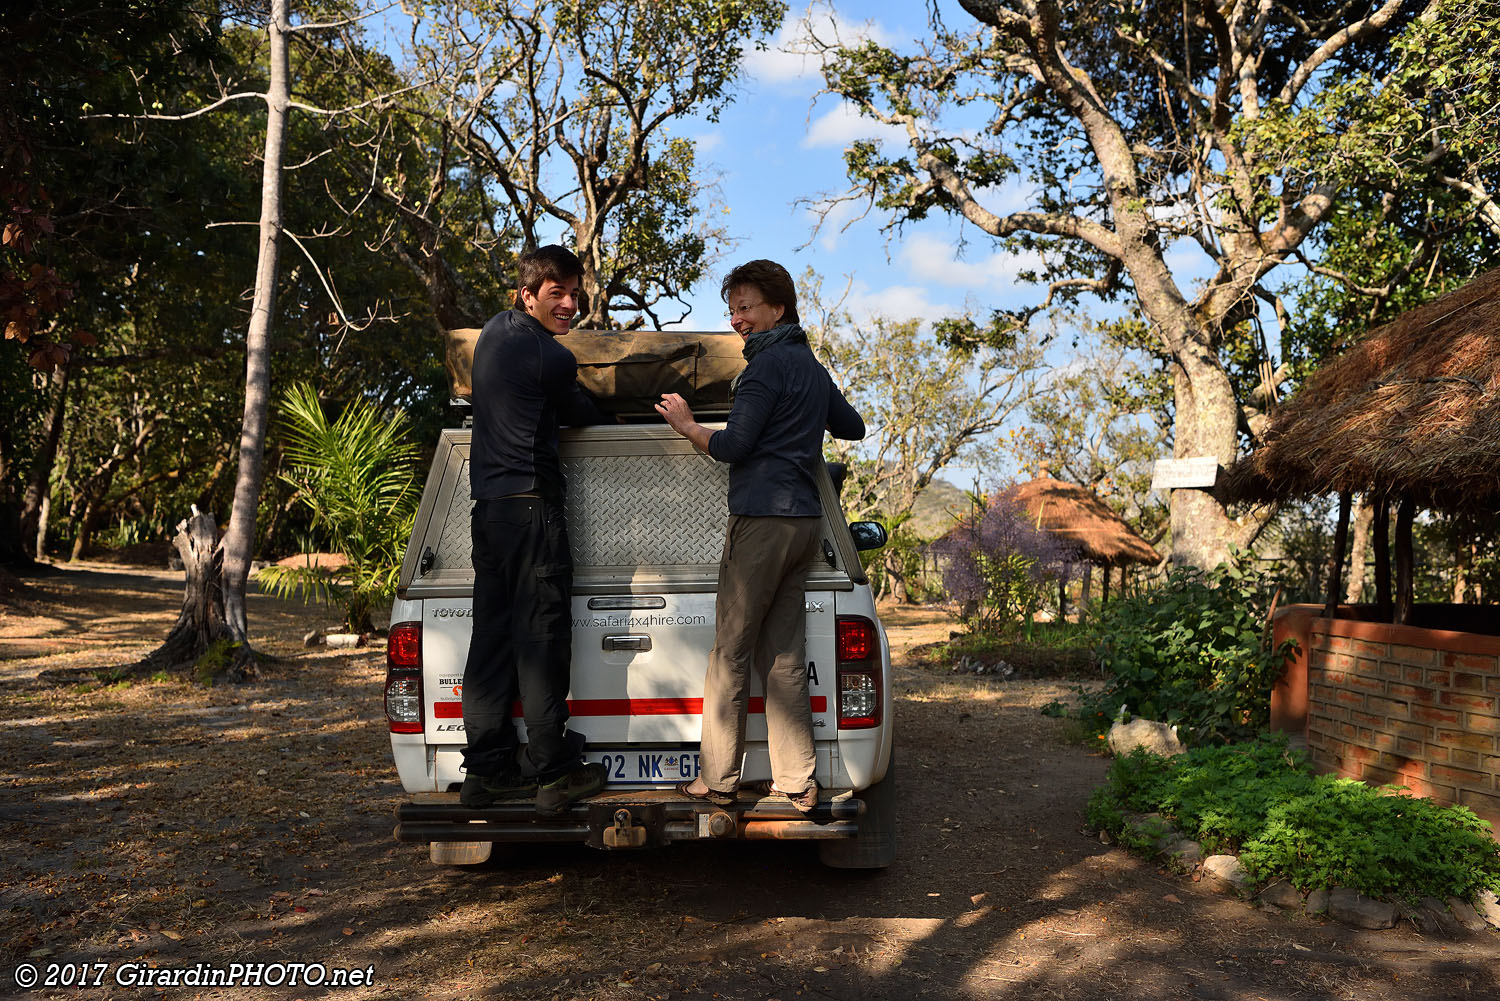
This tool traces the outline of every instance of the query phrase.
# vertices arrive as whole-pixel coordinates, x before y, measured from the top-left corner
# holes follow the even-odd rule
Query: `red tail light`
[[[865,618],[849,616],[837,618],[835,635],[837,661],[838,729],[865,729],[877,727],[881,723],[883,698],[878,635],[873,622]]]
[[[875,656],[876,646],[876,633],[873,623],[867,619],[855,617],[838,617],[836,624],[836,655],[839,662],[868,660]]]
[[[387,658],[388,668],[420,669],[420,656],[421,622],[403,622],[392,625],[388,633],[387,650]]]
[[[385,707],[390,733],[422,733],[424,729],[421,669],[421,622],[403,622],[393,624],[388,634],[387,649],[387,673],[384,692]]]

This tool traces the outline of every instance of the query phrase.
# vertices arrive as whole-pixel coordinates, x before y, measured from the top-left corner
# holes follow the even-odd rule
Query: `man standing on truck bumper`
[[[825,430],[839,438],[858,440],[866,434],[863,419],[847,402],[813,354],[799,323],[794,284],[785,268],[769,260],[755,260],[734,268],[720,286],[733,327],[745,340],[746,369],[739,380],[726,428],[712,432],[697,422],[681,395],[665,393],[656,410],[699,450],[730,464],[729,519],[718,581],[715,640],[704,684],[700,777],[677,787],[679,794],[723,806],[733,803],[740,785],[751,671],[762,678],[773,780],[763,792],[783,793],[803,814],[812,811],[818,798],[805,654],[805,574],[819,551],[822,504],[815,484]]]
[[[474,348],[472,375],[473,423],[470,456],[474,582],[472,636],[461,695],[466,737],[461,805],[480,809],[500,800],[535,797],[538,814],[561,814],[572,801],[599,792],[606,781],[603,765],[582,763],[583,735],[568,731],[566,697],[570,687],[572,566],[564,508],[566,486],[558,456],[558,426],[600,423],[604,417],[576,383],[577,360],[554,336],[566,333],[578,309],[582,267],[575,254],[557,245],[525,252],[518,260],[519,284],[517,307],[493,316],[483,328]],[[511,707],[519,696],[529,737],[525,753],[520,753]]]

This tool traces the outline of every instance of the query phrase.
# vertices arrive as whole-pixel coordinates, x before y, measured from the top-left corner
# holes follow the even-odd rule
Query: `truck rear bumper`
[[[692,840],[835,840],[855,837],[866,804],[848,792],[826,791],[815,810],[804,817],[785,799],[758,798],[745,793],[734,806],[722,807],[686,800],[671,791],[639,790],[606,793],[575,803],[560,817],[537,816],[532,801],[523,800],[476,810],[460,806],[457,793],[426,793],[397,807],[395,837],[400,842],[582,843],[604,850],[638,848]]]

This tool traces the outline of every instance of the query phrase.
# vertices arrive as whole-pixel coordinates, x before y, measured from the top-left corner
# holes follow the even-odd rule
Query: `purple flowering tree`
[[[977,515],[932,544],[931,550],[937,555],[947,595],[959,606],[961,617],[972,632],[1005,633],[1030,620],[1052,590],[1051,584],[1069,573],[1077,554],[1031,520],[1023,507],[1006,491],[990,499]]]

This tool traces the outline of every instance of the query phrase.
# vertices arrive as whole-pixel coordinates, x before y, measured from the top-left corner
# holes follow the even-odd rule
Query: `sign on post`
[[[1215,485],[1220,467],[1215,456],[1202,456],[1179,459],[1159,459],[1154,463],[1151,490],[1192,489],[1212,489]]]

